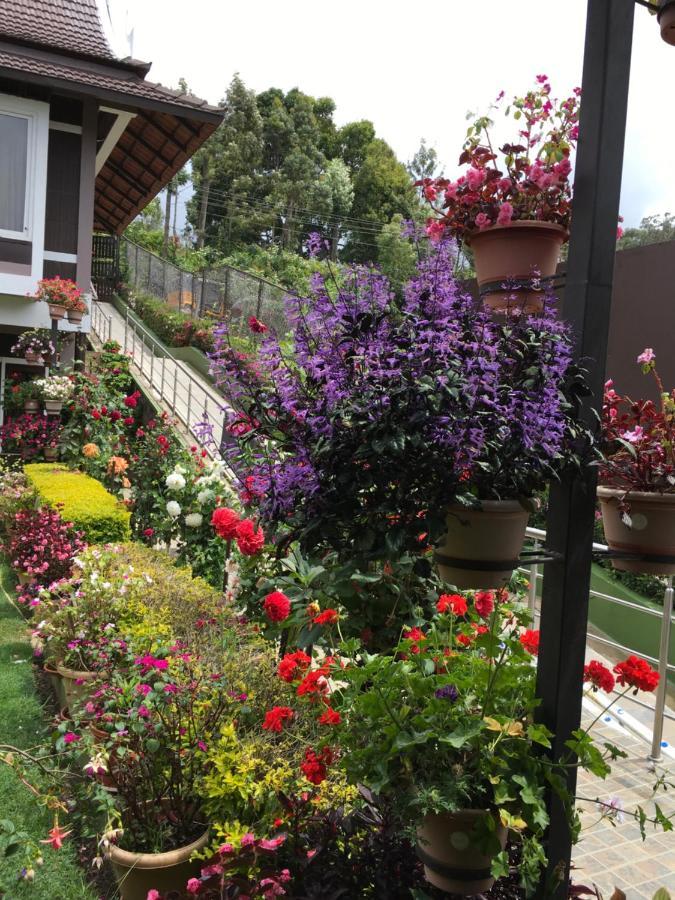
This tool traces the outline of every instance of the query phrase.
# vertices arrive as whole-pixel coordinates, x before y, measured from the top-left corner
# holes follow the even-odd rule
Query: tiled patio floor
[[[616,886],[623,890],[629,900],[650,900],[659,887],[666,887],[675,899],[675,832],[666,833],[647,824],[647,840],[642,841],[637,823],[626,814],[622,824],[612,824],[609,820],[599,821],[599,813],[593,801],[597,798],[607,803],[611,797],[620,797],[627,814],[639,804],[652,816],[655,801],[666,815],[675,814],[675,788],[653,794],[653,787],[660,774],[669,772],[671,782],[675,781],[675,761],[667,758],[657,765],[648,760],[650,748],[646,741],[618,725],[611,725],[601,721],[591,730],[598,744],[606,740],[620,747],[628,754],[628,758],[613,763],[611,776],[605,781],[580,772],[578,795],[592,799],[581,804],[583,825],[582,838],[574,853],[574,882],[597,886],[607,900]]]

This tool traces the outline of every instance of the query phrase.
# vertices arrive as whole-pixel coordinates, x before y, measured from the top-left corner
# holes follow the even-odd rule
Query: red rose
[[[265,613],[271,622],[280,622],[285,620],[289,616],[291,609],[291,604],[289,599],[286,595],[279,591],[274,591],[266,596],[263,604]]]
[[[121,413],[117,410],[113,410],[110,415],[111,421],[118,421],[121,417]]]
[[[125,405],[130,408],[137,408],[137,399],[135,395],[130,395],[125,397],[123,401]]]
[[[124,419],[124,424],[127,426],[131,426],[135,424],[135,419],[131,416],[129,416]]]
[[[584,667],[583,682],[591,682],[593,690],[601,689],[610,694],[615,685],[615,680],[612,674],[606,666],[595,660],[593,660]]]
[[[224,507],[218,507],[213,511],[211,522],[218,536],[227,541],[234,539],[237,533],[237,528],[241,520],[239,516],[234,510]]]
[[[657,687],[659,680],[659,673],[651,668],[647,662],[631,654],[625,661],[618,664],[614,667],[614,671],[617,675],[617,680],[620,685],[634,687],[636,694],[639,689],[650,693]]]
[[[254,522],[249,519],[244,519],[239,522],[236,531],[236,537],[238,548],[243,555],[249,556],[253,556],[257,554],[263,549],[265,541],[264,534],[261,527],[256,528]]]

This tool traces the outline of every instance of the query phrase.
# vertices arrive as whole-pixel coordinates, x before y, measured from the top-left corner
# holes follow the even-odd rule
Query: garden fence
[[[170,307],[195,317],[226,318],[235,324],[243,324],[250,316],[254,316],[279,333],[287,331],[284,303],[288,291],[262,278],[229,266],[220,267],[197,273],[187,271],[123,237],[120,241],[121,266],[132,289],[142,290],[165,301]]]

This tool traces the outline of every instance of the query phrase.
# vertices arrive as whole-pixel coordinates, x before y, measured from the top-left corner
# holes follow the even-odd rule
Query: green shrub
[[[173,347],[193,346],[206,352],[213,349],[212,321],[204,319],[194,319],[188,314],[171,308],[164,301],[142,292],[130,292],[128,298],[129,305],[156,336],[168,346]]]
[[[43,502],[50,506],[60,508],[64,519],[72,521],[77,529],[82,531],[90,544],[130,540],[130,514],[116,498],[105,490],[102,484],[84,473],[72,471],[63,466],[48,463],[28,464],[24,470],[28,479]]]

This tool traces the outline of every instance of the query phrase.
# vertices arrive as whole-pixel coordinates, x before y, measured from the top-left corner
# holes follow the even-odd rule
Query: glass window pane
[[[25,221],[25,204],[27,164],[28,119],[0,112],[0,229],[23,232]]]

